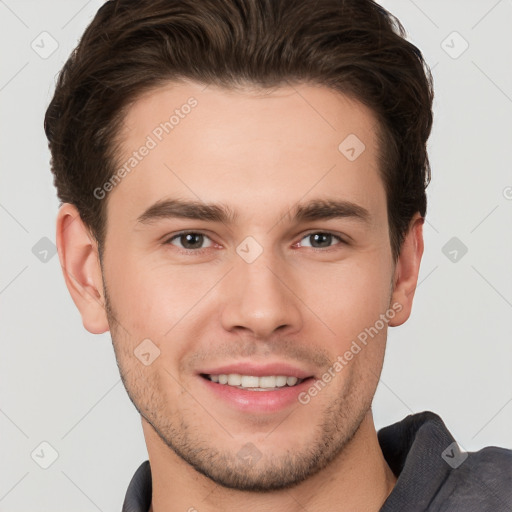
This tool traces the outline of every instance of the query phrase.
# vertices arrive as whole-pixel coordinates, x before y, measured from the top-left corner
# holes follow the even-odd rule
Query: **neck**
[[[142,420],[152,473],[153,491],[150,512],[172,512],[177,511],[216,512],[220,510],[237,510],[242,502],[246,512],[298,512],[306,509],[318,512],[328,512],[334,509],[340,512],[359,510],[369,512],[378,512],[396,483],[396,478],[387,464],[380,449],[371,411],[368,411],[357,432],[336,459],[324,469],[293,488],[265,493],[244,492],[222,487],[196,471],[170,450],[146,421]]]

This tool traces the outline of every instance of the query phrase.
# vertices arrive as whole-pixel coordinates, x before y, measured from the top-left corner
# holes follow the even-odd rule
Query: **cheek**
[[[318,266],[315,272],[309,274],[307,279],[303,276],[301,280],[303,284],[301,297],[335,333],[338,340],[352,338],[365,328],[373,325],[380,315],[388,309],[391,292],[391,271],[384,258],[369,254],[362,258],[354,258],[338,264]]]
[[[117,302],[113,300],[121,323],[129,334],[120,333],[124,337],[128,364],[133,360],[132,356],[138,345],[147,338],[151,340],[159,350],[158,357],[151,365],[156,373],[152,378],[168,380],[164,386],[157,389],[172,389],[177,384],[171,377],[180,375],[181,371],[179,365],[185,356],[199,347],[207,338],[212,326],[212,321],[219,307],[219,302],[214,300],[211,291],[225,270],[219,275],[217,269],[205,267],[200,271],[192,265],[181,267],[151,262],[135,262],[124,261],[122,266],[117,269],[118,287],[116,291]],[[144,375],[140,375],[141,383],[145,379]]]
[[[152,261],[148,258],[138,260],[134,257],[125,259],[117,265],[111,265],[108,282],[113,302],[119,315],[119,319],[130,333],[134,336],[147,335],[151,334],[161,337],[202,297],[211,285],[197,273],[192,271],[191,267],[180,269],[176,266],[163,266]]]

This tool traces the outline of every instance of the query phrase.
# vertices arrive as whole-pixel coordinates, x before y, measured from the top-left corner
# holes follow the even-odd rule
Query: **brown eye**
[[[200,233],[192,232],[186,232],[174,236],[166,243],[174,245],[186,250],[194,250],[206,248],[211,246],[211,240],[207,236]],[[204,242],[208,242],[208,246],[203,246]]]

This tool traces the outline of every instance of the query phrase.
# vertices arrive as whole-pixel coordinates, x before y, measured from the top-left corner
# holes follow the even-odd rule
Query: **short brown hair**
[[[426,187],[431,177],[426,145],[432,126],[433,91],[431,74],[418,48],[405,39],[405,31],[399,20],[372,0],[133,0],[109,0],[100,8],[59,75],[54,96],[45,115],[45,130],[49,143],[54,181],[60,201],[74,204],[98,243],[101,256],[106,234],[106,200],[98,200],[92,191],[106,183],[116,170],[116,139],[128,106],[144,92],[174,80],[184,79],[231,88],[247,86],[269,88],[290,83],[306,83],[326,86],[356,99],[370,108],[378,120],[382,179],[386,189],[390,239],[393,256],[397,257],[412,216],[417,212],[426,216]]]

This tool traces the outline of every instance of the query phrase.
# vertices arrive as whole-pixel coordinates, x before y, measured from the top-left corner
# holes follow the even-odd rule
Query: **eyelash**
[[[331,235],[333,238],[337,239],[339,243],[325,248],[308,247],[314,251],[329,252],[336,249],[336,245],[348,245],[347,241],[334,233],[329,231],[312,231],[301,237],[300,241],[315,234]],[[163,245],[173,245],[171,242],[185,235],[190,234],[201,235],[209,239],[213,242],[209,236],[199,231],[183,231],[174,235],[163,243]],[[192,254],[199,255],[213,247],[208,247],[197,249],[188,249],[177,247],[175,246],[178,252],[185,254]]]

